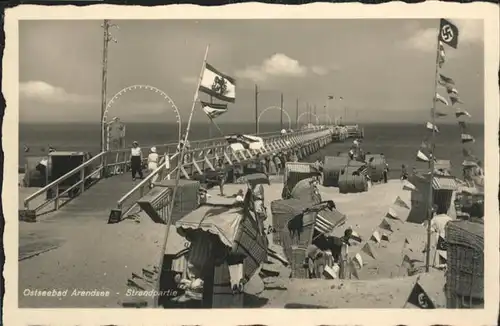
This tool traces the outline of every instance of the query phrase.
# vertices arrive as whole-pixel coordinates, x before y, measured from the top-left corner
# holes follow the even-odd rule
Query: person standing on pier
[[[402,164],[401,180],[407,180],[408,178],[408,174],[405,164]]]
[[[147,159],[148,167],[148,172],[151,173],[155,171],[158,167],[159,160],[159,156],[157,153],[156,147],[152,147],[150,150],[150,154],[148,156],[148,161]],[[158,175],[155,175],[151,180],[151,188],[153,187],[153,183],[157,181]]]
[[[136,178],[136,174],[138,174],[140,179],[144,178],[143,177],[142,170],[142,151],[137,141],[134,141],[131,150],[131,163],[132,177],[135,182]]]

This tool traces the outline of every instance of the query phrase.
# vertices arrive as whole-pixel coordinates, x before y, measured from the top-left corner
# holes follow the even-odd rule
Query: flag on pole
[[[470,142],[474,143],[475,141],[474,137],[469,134],[463,133],[461,135],[461,139],[462,143],[470,143]]]
[[[448,94],[453,95],[459,96],[458,95],[458,90],[456,88],[452,87],[447,87],[446,89]]]
[[[457,108],[455,114],[458,119],[460,117],[463,116],[471,117],[471,116],[467,111],[460,108]]]
[[[442,74],[439,74],[439,76],[438,83],[443,86],[446,87],[450,86],[454,86],[455,84],[454,80],[453,79],[446,76]]]
[[[207,115],[210,119],[214,119],[220,116],[228,111],[228,109],[227,104],[216,104],[200,101],[201,105],[202,105],[202,109]]]
[[[438,61],[439,68],[443,68],[442,67],[445,62],[446,58],[446,53],[443,45],[442,42],[439,42],[439,46]]]
[[[458,41],[459,33],[458,27],[449,21],[445,19],[441,19],[440,24],[439,41],[440,41],[455,49],[457,49],[458,45]]]
[[[425,162],[429,162],[429,158],[421,151],[419,150],[417,153],[417,161]]]
[[[432,131],[434,130],[435,132],[439,132],[439,131],[438,127],[434,125],[430,122],[427,122],[426,124],[426,128]]]
[[[407,300],[407,302],[418,307],[422,309],[435,309],[435,305],[434,304],[428,295],[422,287],[417,280]]]
[[[455,104],[458,103],[463,104],[463,103],[457,94],[452,93],[448,95],[450,96],[449,97],[453,106]]]
[[[235,98],[236,80],[233,78],[220,72],[212,66],[210,64],[206,63],[199,89],[201,91],[220,100],[233,103],[235,102]]]
[[[442,103],[447,106],[449,105],[448,101],[442,96],[438,93],[436,93],[435,100]]]

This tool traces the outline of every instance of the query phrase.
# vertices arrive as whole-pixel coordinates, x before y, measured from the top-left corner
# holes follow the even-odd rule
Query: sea
[[[79,151],[86,151],[95,154],[99,152],[100,142],[100,126],[96,124],[72,123],[60,124],[20,124],[19,131],[19,166],[24,166],[25,156],[44,156],[51,145],[58,150]],[[415,163],[416,154],[423,140],[429,137],[430,133],[423,124],[381,124],[359,123],[364,129],[365,138],[362,143],[362,147],[365,152],[378,153],[384,153],[390,168],[389,178],[399,178],[402,164],[406,165],[410,172],[412,167],[422,168],[422,164]],[[156,144],[175,143],[178,136],[178,126],[174,124],[156,123],[126,123],[126,142],[138,141],[143,149]],[[436,158],[441,159],[451,160],[453,174],[461,178],[461,166],[463,156],[459,125],[439,125],[440,130],[436,135]],[[238,133],[255,133],[255,123],[245,123],[219,124],[219,130],[207,123],[192,123],[189,137],[191,141],[218,137],[222,136],[221,131],[225,134]],[[470,124],[468,130],[475,139],[475,143],[465,145],[480,160],[484,163],[484,124]],[[324,156],[336,155],[340,152],[348,151],[352,144],[352,140],[347,140],[343,143],[332,143],[307,159],[308,162]],[[272,132],[277,132],[281,129],[279,123],[262,123],[259,127],[261,133]],[[25,147],[30,148],[27,153]]]

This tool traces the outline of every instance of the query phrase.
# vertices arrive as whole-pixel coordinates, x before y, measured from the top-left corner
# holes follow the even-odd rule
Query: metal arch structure
[[[121,96],[130,91],[139,90],[146,90],[154,92],[160,95],[170,105],[174,112],[176,117],[176,122],[178,126],[178,141],[180,141],[182,133],[182,122],[179,109],[178,108],[168,94],[161,90],[153,86],[147,85],[134,85],[123,88],[115,94],[107,104],[102,118],[102,129],[101,131],[103,139],[105,139],[106,129],[109,111],[111,108]]]
[[[320,117],[326,117],[331,125],[333,125],[334,124],[332,119],[329,114],[325,113],[321,114],[318,114],[317,116],[318,120]]]
[[[281,111],[287,116],[289,128],[287,129],[291,129],[292,125],[292,121],[290,116],[288,112],[284,109],[280,107],[276,106],[271,106],[269,107],[268,107],[262,111],[260,113],[257,118],[257,133],[261,132],[260,131],[259,124],[260,126],[260,120],[263,114],[268,111],[272,109],[276,109]]]
[[[298,116],[297,121],[298,122],[301,120],[299,119],[303,117],[303,116],[308,114],[314,117],[316,121],[316,122],[319,126],[319,122],[318,115],[315,114],[311,112],[304,112],[302,113]]]

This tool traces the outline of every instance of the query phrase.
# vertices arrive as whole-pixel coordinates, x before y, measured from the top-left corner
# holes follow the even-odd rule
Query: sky
[[[417,122],[428,120],[433,102],[438,19],[413,20],[405,19],[336,19],[331,20],[112,20],[119,27],[110,29],[115,42],[109,42],[107,102],[121,89],[134,85],[150,85],[168,94],[180,112],[181,119],[186,122],[190,112],[206,46],[210,44],[207,62],[236,79],[236,102],[229,105],[229,112],[217,119],[219,123],[255,121],[255,84],[259,87],[258,113],[271,106],[278,106],[283,92],[284,108],[295,123],[297,98],[302,121],[307,120],[306,105],[316,106],[316,113],[321,121],[347,114],[346,121],[367,122]],[[43,20],[39,21],[20,21],[19,29],[20,122],[100,122],[103,36],[102,20]],[[481,20],[452,20],[460,29],[458,49],[446,48],[446,62],[441,73],[454,79],[465,109],[472,115],[472,122],[483,122],[484,88],[484,54],[483,25]],[[160,93],[137,88],[124,93],[115,100],[108,115],[118,117],[125,122],[176,122],[173,109]],[[279,109],[271,109],[262,115],[262,122],[280,121]],[[438,110],[451,113],[443,120],[454,123],[454,108],[438,105]],[[192,121],[199,122],[208,120],[198,104]],[[205,94],[200,94],[200,100],[209,100]],[[327,100],[329,95],[335,96],[336,100]],[[439,89],[440,94],[446,96],[446,91]]]

